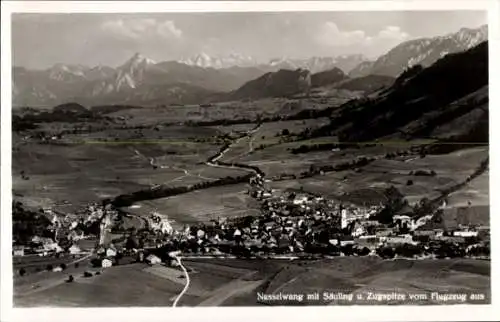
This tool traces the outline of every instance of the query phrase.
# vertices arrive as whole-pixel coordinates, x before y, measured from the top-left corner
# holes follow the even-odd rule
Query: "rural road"
[[[243,135],[235,140],[223,150],[219,152],[214,156],[210,158],[205,164],[211,167],[220,168],[233,169],[237,168],[249,172],[256,173],[258,172],[254,169],[236,165],[228,165],[218,161],[233,147],[233,146],[237,144],[243,139],[251,136],[261,128],[263,124],[260,124],[248,131]],[[160,165],[156,164],[155,158],[146,156],[135,148],[132,148],[133,152],[138,156],[148,161],[150,165],[154,167],[158,167],[163,169],[168,168],[180,171],[184,173],[184,174],[169,181],[168,183],[179,180],[188,176],[193,176],[198,177],[205,180],[215,180],[215,178],[211,178],[205,177],[200,174],[192,174],[186,169],[181,168],[177,167]],[[252,142],[251,140],[249,143],[249,152],[253,151]]]
[[[185,275],[186,279],[186,283],[183,289],[179,294],[175,300],[172,306],[175,307],[176,307],[179,301],[182,297],[187,291],[190,285],[190,278],[189,274],[187,270],[182,263],[181,259],[182,258],[177,256],[175,257],[174,257],[178,262]]]
[[[237,168],[246,171],[254,173],[259,173],[254,169],[249,168],[251,167],[246,167],[232,164],[232,165],[222,163],[218,161],[231,149],[231,147],[239,143],[243,139],[249,137],[256,132],[262,127],[261,123],[254,128],[248,131],[243,135],[235,140],[224,149],[214,156],[209,159],[206,163],[208,166],[215,167],[232,169]],[[243,153],[247,154],[248,152]]]
[[[157,167],[161,169],[170,169],[182,172],[185,174],[183,175],[182,175],[166,182],[164,182],[164,184],[169,183],[180,180],[188,176],[198,177],[205,180],[216,180],[216,178],[212,178],[206,177],[201,175],[201,172],[197,174],[190,173],[189,170],[182,168],[173,166],[161,165],[157,164],[155,158],[153,157],[148,157],[143,154],[139,151],[137,149],[133,148],[134,153],[138,156],[147,160],[152,167]]]

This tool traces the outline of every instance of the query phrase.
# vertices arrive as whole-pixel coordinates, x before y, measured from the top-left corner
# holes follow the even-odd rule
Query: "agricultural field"
[[[248,188],[247,184],[236,184],[219,187],[214,187],[167,198],[137,202],[134,206],[127,208],[126,212],[141,216],[145,216],[153,211],[155,211],[173,221],[173,225],[180,229],[185,224],[193,224],[199,222],[207,222],[212,219],[236,217],[254,214],[258,214],[259,210],[259,204],[247,194]]]
[[[60,210],[73,211],[84,203],[96,201],[162,184],[169,186],[187,185],[214,180],[228,176],[237,176],[247,173],[236,169],[229,169],[210,167],[203,164],[209,157],[217,153],[220,148],[217,144],[194,142],[192,138],[200,138],[202,133],[206,133],[204,137],[211,137],[219,132],[211,129],[193,131],[190,127],[177,128],[167,130],[170,141],[153,142],[149,141],[141,142],[128,141],[125,130],[108,130],[104,133],[94,132],[89,137],[74,135],[87,142],[75,144],[46,144],[21,140],[14,143],[13,160],[13,193],[20,201],[33,208],[47,207],[62,204]],[[121,137],[119,142],[101,142],[94,139],[98,137],[111,136],[115,134]]]
[[[357,203],[377,204],[384,201],[382,191],[391,185],[399,189],[411,205],[425,198],[431,199],[438,196],[442,190],[465,180],[488,155],[488,150],[484,148],[475,148],[442,155],[429,155],[424,158],[402,158],[391,160],[381,158],[363,167],[360,172],[351,170],[327,173],[309,178],[272,182],[271,186],[276,189],[297,189],[301,187],[306,191],[331,197],[343,196]],[[463,196],[468,190],[470,194],[476,193],[478,197],[470,199],[478,206],[488,205],[488,200],[484,196],[488,189],[487,174],[483,174],[469,183],[467,187],[454,194],[450,194],[450,205],[464,205]],[[436,176],[418,176],[409,174],[420,170],[435,171]],[[275,164],[288,165],[284,161]],[[462,203],[456,203],[458,198]],[[365,152],[366,157],[371,155]],[[410,179],[412,184],[408,185]]]
[[[264,123],[259,127],[257,131],[241,140],[237,144],[233,145],[230,153],[225,154],[221,161],[228,162],[232,162],[247,161],[245,157],[254,154],[260,155],[259,151],[277,145],[288,147],[296,145],[295,143],[289,144],[285,143],[288,138],[294,139],[293,134],[298,134],[305,130],[306,128],[313,129],[320,127],[328,123],[328,118],[319,118],[317,119],[311,119],[291,121],[284,121]],[[307,144],[308,142],[301,142],[301,144]]]
[[[324,166],[335,166],[346,162],[350,162],[362,157],[383,157],[387,152],[398,151],[398,147],[368,147],[360,149],[348,149],[337,151],[326,150],[320,151],[313,151],[306,153],[293,154],[292,150],[304,145],[311,145],[329,143],[337,143],[337,137],[321,137],[313,139],[301,141],[289,142],[268,147],[241,158],[237,161],[250,165],[257,166],[270,177],[285,173],[290,174],[298,174],[309,169],[311,165],[319,167]]]
[[[333,105],[340,105],[348,100],[349,94],[344,96],[332,97],[325,99],[306,98],[298,99],[276,98],[267,98],[249,101],[234,101],[214,103],[207,106],[191,105],[160,107],[146,107],[135,109],[126,109],[108,114],[112,119],[125,120],[130,125],[153,125],[165,123],[181,123],[189,121],[193,122],[221,120],[248,119],[254,119],[259,115],[263,117],[268,117],[277,115],[291,115],[305,109],[316,109],[320,110]]]
[[[485,299],[481,301],[467,301],[467,303],[489,303],[491,295],[489,291],[489,261],[479,261],[463,259],[414,261],[401,259],[385,260],[370,256],[336,258],[332,260],[285,260],[199,259],[184,259],[184,264],[189,271],[190,283],[186,293],[179,302],[179,306],[245,306],[262,304],[267,305],[306,305],[380,304],[381,302],[368,300],[367,296],[368,292],[391,292],[420,294],[434,292],[450,293],[483,294]],[[43,288],[16,295],[17,306],[25,306],[35,302],[37,306],[49,305],[53,306],[86,307],[97,306],[104,307],[117,306],[170,306],[186,282],[181,270],[158,265],[150,266],[143,264],[135,263],[102,270],[101,274],[86,278],[77,276],[73,283],[65,283],[64,278],[70,272],[52,273],[52,282]],[[267,294],[289,293],[304,294],[316,292],[360,294],[366,299],[362,302],[354,297],[352,302],[340,300],[330,300],[321,296],[319,300],[287,301],[259,301],[256,293]],[[400,301],[400,304],[422,305],[444,304],[430,298],[426,300],[412,301]]]
[[[473,224],[477,224],[486,226],[490,226],[490,208],[489,185],[489,172],[485,171],[484,173],[473,180],[463,189],[449,195],[448,203],[444,211],[445,214],[444,219],[447,227],[456,227],[460,224],[464,225]]]
[[[170,125],[177,122],[226,119],[230,120],[244,118],[255,119],[256,115],[264,112],[272,115],[282,110],[283,106],[292,107],[289,112],[294,114],[304,108],[325,108],[331,101],[305,100],[293,100],[277,98],[246,102],[232,102],[218,103],[213,106],[201,107],[197,105],[185,106],[153,107],[124,109],[104,115],[112,121],[97,119],[90,122],[57,122],[39,123],[39,127],[26,135],[13,134],[13,192],[16,198],[30,208],[52,207],[61,211],[76,211],[82,204],[108,198],[162,184],[168,186],[191,185],[201,182],[242,175],[248,173],[235,168],[209,167],[203,163],[219,151],[222,143],[216,138],[224,133],[233,134],[248,131],[256,125],[251,123],[238,125],[197,127]],[[251,138],[259,144],[273,143],[276,139],[269,137],[285,126],[292,131],[322,123],[316,120],[281,122],[263,125],[257,136]],[[254,150],[250,139],[242,141],[229,152],[228,157],[235,158],[248,147]],[[58,140],[41,143],[34,138],[41,133],[48,136],[64,133]],[[269,142],[262,140],[267,135]]]

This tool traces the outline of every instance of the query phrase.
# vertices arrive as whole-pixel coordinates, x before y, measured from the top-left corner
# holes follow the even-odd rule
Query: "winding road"
[[[251,136],[261,128],[263,124],[259,124],[252,129],[248,131],[243,135],[236,139],[230,144],[228,145],[214,156],[208,159],[208,160],[205,164],[212,167],[226,168],[231,169],[237,168],[241,170],[261,175],[263,175],[262,171],[259,171],[249,166],[240,165],[231,163],[231,164],[224,162],[219,161],[233,146],[237,144],[243,139]]]
[[[245,138],[250,137],[262,127],[262,124],[258,124],[253,128],[234,140],[224,148],[216,154],[208,159],[205,163],[208,166],[216,168],[237,169],[261,175],[264,174],[255,167],[229,163],[219,161],[231,148]],[[163,182],[163,184],[169,183],[180,180],[186,177],[191,176],[200,178],[204,180],[216,180],[219,178],[212,178],[201,175],[201,173],[190,173],[189,170],[182,168],[173,166],[161,165],[157,163],[154,157],[148,157],[135,148],[131,148],[134,154],[148,162],[152,167],[164,169],[171,169],[183,172],[183,174],[166,182]],[[249,143],[249,153],[253,150],[252,144],[253,138]]]
[[[217,178],[213,178],[202,176],[201,173],[195,174],[189,172],[189,170],[183,168],[172,166],[160,165],[156,162],[154,157],[148,157],[141,153],[141,152],[134,148],[133,150],[136,155],[149,161],[149,164],[153,167],[157,167],[163,169],[170,169],[182,172],[185,174],[163,183],[169,183],[180,180],[188,176],[191,176],[198,177],[205,180],[217,180]]]
[[[190,285],[190,277],[188,272],[184,265],[182,263],[181,257],[177,256],[175,256],[174,259],[176,259],[179,264],[185,275],[186,281],[186,283],[183,289],[179,294],[175,300],[172,306],[172,307],[176,307],[178,303],[182,297],[187,291]]]

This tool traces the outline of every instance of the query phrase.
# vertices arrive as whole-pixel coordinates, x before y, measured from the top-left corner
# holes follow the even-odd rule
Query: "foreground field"
[[[446,294],[454,293],[477,294],[484,296],[484,300],[467,300],[467,303],[488,303],[490,299],[489,283],[490,265],[489,261],[470,260],[464,259],[411,261],[399,259],[388,261],[372,257],[347,257],[325,260],[308,261],[294,260],[184,259],[183,263],[190,271],[190,285],[187,292],[178,303],[182,306],[208,306],[299,305],[310,304],[314,305],[371,304],[389,304],[380,300],[373,301],[368,299],[369,292],[407,294],[407,299],[399,304],[458,304],[461,300],[447,301],[430,299],[430,290]],[[175,298],[184,287],[185,281],[180,270],[155,265],[151,267],[143,264],[131,264],[105,269],[100,275],[87,278],[78,278],[72,283],[54,283],[51,287],[23,295],[15,295],[14,304],[19,307],[44,306],[66,307],[71,306],[85,307],[136,306],[171,306]],[[259,301],[258,294],[304,294],[303,301]],[[320,296],[319,300],[307,300],[305,295],[319,292],[354,294],[352,301],[344,300],[331,300],[327,297]],[[428,294],[428,300],[409,300],[408,294]],[[60,280],[64,279],[64,273],[51,273],[58,274]],[[364,300],[355,299],[357,294],[361,294]]]

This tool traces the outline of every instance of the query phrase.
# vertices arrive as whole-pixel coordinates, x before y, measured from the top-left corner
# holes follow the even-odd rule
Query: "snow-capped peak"
[[[135,53],[131,58],[124,63],[124,64],[117,68],[117,74],[113,85],[116,91],[119,91],[125,88],[135,88],[143,81],[146,70],[151,66],[155,65],[157,63],[151,59],[147,58],[139,53]]]
[[[294,69],[301,68],[307,69],[313,73],[321,72],[335,68],[339,68],[347,73],[353,68],[367,59],[362,55],[340,55],[342,56],[320,57],[317,56],[306,59],[292,59],[285,57],[272,59],[269,63],[269,65],[274,67]]]
[[[128,70],[136,68],[140,66],[143,67],[156,64],[154,60],[147,58],[141,54],[139,53],[135,53],[134,55],[121,66],[120,65],[119,69],[128,69]]]
[[[72,80],[77,78],[81,78],[85,77],[84,73],[88,68],[78,65],[67,65],[59,63],[48,69],[49,73],[49,78],[62,81],[67,81]]]
[[[231,67],[236,66],[244,67],[245,66],[252,66],[256,64],[253,58],[248,56],[243,55],[238,53],[231,53],[227,55],[223,56],[211,56],[205,52],[201,52],[201,53],[185,59],[181,60],[178,62],[193,66],[196,66],[204,68],[214,68],[218,69]]]

